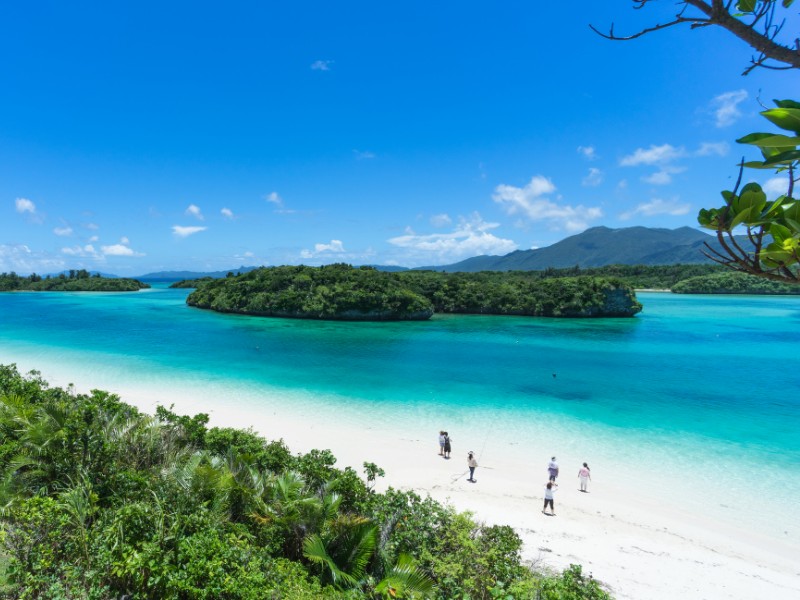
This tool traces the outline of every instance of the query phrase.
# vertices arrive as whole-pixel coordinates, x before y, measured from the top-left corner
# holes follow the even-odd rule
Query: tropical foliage
[[[0,291],[97,291],[101,292],[118,291],[137,291],[151,286],[134,279],[118,278],[108,278],[97,275],[92,276],[85,270],[80,270],[72,270],[54,277],[48,276],[42,277],[34,273],[26,277],[18,275],[13,272],[0,274]]]
[[[209,427],[207,415],[184,416],[162,406],[150,417],[107,393],[76,394],[70,389],[51,388],[34,373],[22,377],[14,366],[0,366],[0,599],[108,599],[127,595],[132,599],[262,599],[471,598],[477,600],[496,598],[609,599],[595,580],[583,576],[576,566],[557,576],[535,572],[520,562],[521,539],[510,527],[484,525],[429,498],[391,489],[377,494],[369,484],[382,470],[366,462],[366,484],[352,468],[336,469],[336,460],[327,450],[294,456],[281,441],[266,441],[250,430]]]
[[[800,284],[800,201],[794,197],[794,188],[800,165],[800,103],[792,100],[775,100],[776,107],[760,112],[765,118],[784,132],[753,133],[738,139],[739,143],[753,145],[760,149],[763,160],[742,162],[735,189],[721,192],[725,204],[721,208],[701,209],[697,221],[704,227],[715,230],[724,252],[710,251],[709,257],[735,270],[753,274],[768,279]],[[741,187],[743,167],[772,170],[785,177],[786,192],[771,200],[759,184],[752,181]],[[732,234],[736,229],[745,229],[748,243],[741,245]]]
[[[321,267],[289,266],[258,269],[244,274],[211,281],[202,285],[187,297],[187,303],[193,306],[221,311],[255,315],[303,318],[356,320],[425,320],[433,313],[431,302],[403,286],[393,277],[369,267],[354,268],[343,264],[334,264]]]
[[[242,275],[198,283],[198,287],[186,300],[190,305],[222,311],[261,315],[332,319],[380,320],[389,319],[427,319],[433,312],[570,317],[631,316],[642,309],[630,287],[620,280],[590,277],[556,278],[520,273],[444,273],[429,271],[382,272],[370,267],[355,268],[348,265],[338,264],[321,267],[280,267],[258,270]]]

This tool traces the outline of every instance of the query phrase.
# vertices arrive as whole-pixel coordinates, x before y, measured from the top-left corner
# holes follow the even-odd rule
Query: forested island
[[[0,597],[12,599],[59,598],[102,599],[128,597],[135,600],[220,598],[250,600],[276,598],[299,600],[518,598],[607,600],[611,597],[576,565],[558,574],[539,572],[521,563],[521,538],[510,526],[478,524],[471,516],[409,491],[374,492],[374,482],[385,473],[374,463],[365,462],[363,480],[353,468],[335,468],[336,459],[327,449],[294,455],[281,440],[266,441],[251,430],[210,427],[208,415],[181,416],[162,406],[150,417],[105,391],[93,390],[89,395],[49,386],[35,372],[23,377],[13,365],[0,367]]]
[[[7,291],[82,291],[105,292],[126,292],[149,288],[151,286],[135,279],[121,278],[111,278],[103,277],[98,274],[92,275],[86,270],[74,270],[54,276],[47,276],[43,277],[34,273],[26,277],[18,275],[13,272],[0,274],[0,292]]]
[[[764,279],[745,273],[730,270],[703,276],[694,277],[681,281],[672,288],[673,293],[686,294],[739,294],[762,295],[795,295],[800,294],[800,286]]]
[[[592,277],[554,278],[547,279],[508,273],[442,273],[427,271],[383,272],[370,267],[353,267],[342,263],[318,267],[294,266],[263,268],[239,275],[197,283],[197,289],[188,296],[187,303],[192,306],[225,312],[264,316],[345,320],[425,320],[435,312],[448,313],[512,315],[559,317],[630,317],[642,310],[632,289],[619,280]]]

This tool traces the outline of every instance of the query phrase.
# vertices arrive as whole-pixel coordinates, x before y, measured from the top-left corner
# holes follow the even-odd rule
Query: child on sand
[[[445,439],[445,432],[442,430],[440,430],[439,437],[439,444],[440,450],[439,454],[440,456],[444,456]]]
[[[547,483],[545,490],[543,514],[548,514],[546,511],[548,504],[550,505],[551,511],[552,516],[555,516],[554,507],[554,493],[557,489],[558,485],[551,481]]]
[[[578,477],[580,481],[580,491],[588,493],[588,481],[591,480],[590,471],[588,465],[585,461],[578,473]]]

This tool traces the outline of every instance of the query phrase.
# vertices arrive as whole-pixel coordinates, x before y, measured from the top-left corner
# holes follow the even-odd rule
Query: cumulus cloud
[[[666,200],[655,198],[647,202],[641,203],[633,209],[619,215],[620,220],[628,220],[638,215],[647,217],[651,216],[664,215],[677,216],[687,214],[691,208],[689,204],[679,202],[677,198]]]
[[[452,222],[452,220],[448,214],[444,213],[431,216],[429,220],[431,224],[435,227],[444,227],[450,225]]]
[[[223,217],[227,219],[231,219],[231,220],[235,218],[234,213],[228,208],[222,208],[220,212]]]
[[[788,177],[773,177],[766,181],[762,187],[763,191],[770,197],[775,198],[788,193],[789,183]],[[792,195],[796,197],[796,193]]]
[[[578,153],[582,154],[585,158],[589,160],[593,160],[597,157],[595,148],[592,146],[579,146],[577,149]]]
[[[342,242],[343,241],[332,239],[329,244],[319,243],[315,244],[313,251],[305,249],[300,252],[300,257],[304,259],[308,259],[317,257],[321,254],[326,253],[341,254],[346,252]]]
[[[324,71],[330,71],[332,65],[334,61],[330,60],[315,60],[310,66],[311,70]]]
[[[729,146],[726,142],[703,142],[695,153],[698,156],[724,156],[728,154]]]
[[[115,245],[103,246],[102,245],[101,249],[104,255],[109,256],[126,256],[130,257],[139,256],[143,256],[143,254],[136,252],[129,247],[125,245],[121,244],[113,244]]]
[[[485,222],[477,212],[468,218],[460,217],[457,225],[453,231],[448,233],[417,234],[409,229],[404,235],[388,239],[389,243],[405,250],[405,256],[401,262],[409,263],[432,262],[451,262],[465,258],[483,254],[506,254],[517,249],[517,244],[511,240],[500,238],[489,232],[499,227],[498,223]]]
[[[589,171],[586,177],[583,178],[582,183],[583,186],[591,187],[595,187],[601,184],[604,177],[602,172],[600,169],[592,167]]]
[[[15,201],[16,211],[19,213],[25,213],[36,214],[36,208],[35,203],[28,199],[24,198],[17,198]]]
[[[201,210],[198,206],[194,204],[190,204],[187,208],[185,212],[186,215],[194,217],[199,220],[204,220],[204,216],[202,214]]]
[[[672,175],[678,174],[685,171],[685,167],[666,165],[664,165],[660,170],[647,176],[642,177],[642,181],[654,185],[666,185],[672,182]]]
[[[501,205],[508,215],[518,215],[531,221],[545,221],[555,228],[561,228],[571,231],[579,231],[588,227],[590,222],[602,216],[602,210],[597,207],[572,206],[559,204],[546,197],[556,191],[556,187],[550,180],[543,176],[538,175],[533,177],[529,183],[523,187],[519,187],[503,184],[497,186],[492,197],[495,202]]]
[[[174,235],[181,238],[185,238],[191,235],[207,230],[207,227],[203,226],[185,226],[173,225],[172,230]]]
[[[64,259],[58,257],[54,257],[46,253],[32,251],[26,244],[0,244],[0,272],[6,272],[13,271],[21,273],[56,271],[63,269],[65,265]]]
[[[740,90],[732,91],[721,94],[712,99],[710,105],[715,118],[715,123],[717,127],[726,127],[731,125],[737,121],[741,116],[741,112],[737,106],[748,98],[747,90],[741,89]]]
[[[648,149],[638,148],[631,154],[622,158],[619,165],[623,166],[656,165],[662,165],[683,157],[686,155],[685,149],[681,147],[676,148],[669,144],[664,144],[659,146],[651,145]]]
[[[78,245],[70,247],[64,247],[61,249],[61,253],[69,256],[93,258],[102,258],[102,255],[98,253],[92,244],[87,244],[83,246]]]
[[[53,229],[53,233],[58,236],[65,237],[72,235],[73,229],[67,225],[63,227],[57,227]]]

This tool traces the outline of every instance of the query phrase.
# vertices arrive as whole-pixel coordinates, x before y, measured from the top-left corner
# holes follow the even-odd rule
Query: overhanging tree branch
[[[748,2],[724,2],[720,0],[705,1],[701,0],[683,0],[678,3],[680,8],[672,21],[644,28],[634,34],[622,36],[615,34],[613,22],[608,34],[603,33],[594,26],[588,25],[593,31],[604,38],[616,41],[628,41],[661,30],[685,24],[692,29],[714,25],[727,30],[756,50],[759,53],[751,58],[751,63],[742,74],[746,75],[758,67],[773,69],[800,69],[800,39],[796,38],[790,42],[783,43],[778,39],[786,20],[775,21],[776,10],[780,7],[788,10],[794,0],[752,0]],[[655,0],[633,0],[635,9],[642,9]]]

